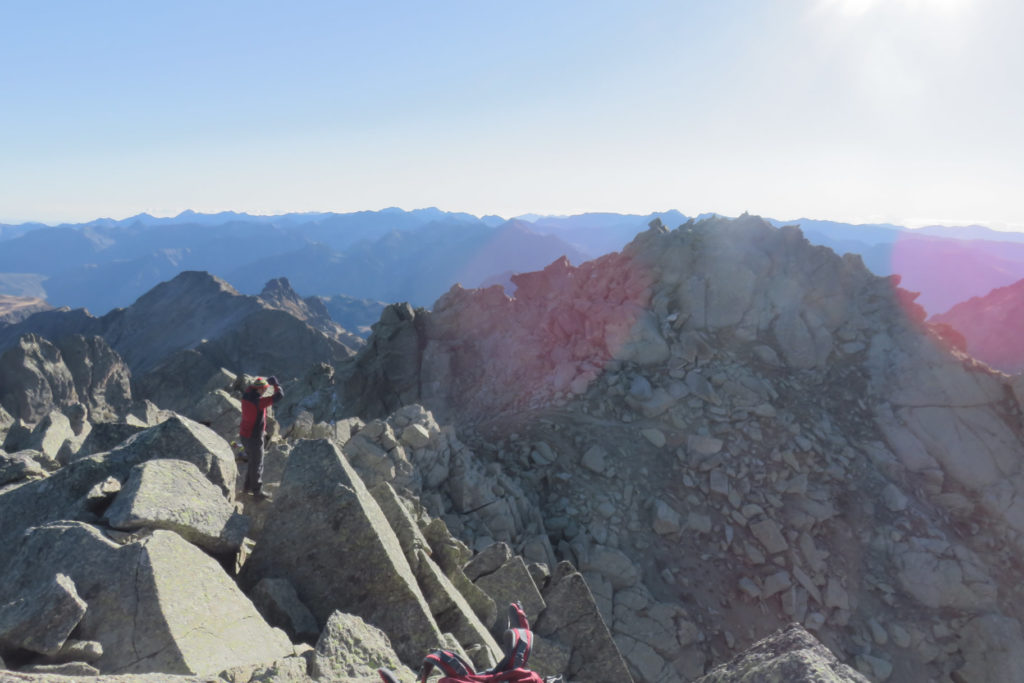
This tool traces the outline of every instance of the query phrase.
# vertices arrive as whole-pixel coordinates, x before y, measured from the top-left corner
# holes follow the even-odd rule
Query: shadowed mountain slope
[[[278,295],[270,304],[259,298],[240,294],[225,282],[207,273],[186,271],[152,289],[127,308],[116,309],[97,319],[81,309],[48,311],[33,315],[20,323],[0,329],[0,350],[8,348],[23,334],[35,333],[50,339],[57,339],[71,334],[100,335],[117,351],[137,376],[152,370],[176,352],[197,349],[215,363],[239,371],[296,376],[302,375],[314,361],[337,362],[351,354],[358,341],[331,324],[331,337],[295,315],[302,312],[293,306],[291,311],[277,310],[285,299],[302,300],[281,285],[273,289]],[[347,340],[351,347],[338,340]]]

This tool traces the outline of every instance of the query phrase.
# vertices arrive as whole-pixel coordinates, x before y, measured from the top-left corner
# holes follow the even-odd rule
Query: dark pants
[[[264,464],[264,445],[262,433],[257,433],[250,437],[242,437],[242,441],[248,458],[248,463],[244,489],[252,494],[260,491],[262,484],[262,479]]]

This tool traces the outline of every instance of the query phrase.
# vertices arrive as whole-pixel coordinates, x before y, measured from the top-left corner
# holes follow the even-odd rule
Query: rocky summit
[[[100,319],[44,311],[8,328],[0,373],[0,681],[209,681],[377,681],[376,667],[388,667],[409,683],[423,655],[436,646],[458,652],[482,670],[501,659],[507,603],[521,602],[534,632],[531,668],[569,683],[796,681],[1016,682],[1024,679],[1024,414],[1024,382],[967,356],[947,325],[932,325],[895,277],[876,278],[858,258],[808,244],[799,231],[748,217],[692,221],[671,230],[656,220],[621,251],[574,267],[562,258],[540,271],[512,276],[512,297],[501,287],[450,290],[429,310],[389,305],[356,355],[339,351],[345,338],[312,302],[296,297],[284,280],[271,281],[259,298],[243,297],[205,274],[187,273]],[[287,398],[275,407],[264,469],[269,501],[239,495],[246,465],[231,451],[240,415],[239,390],[255,372],[280,375]],[[267,354],[243,341],[267,338]]]

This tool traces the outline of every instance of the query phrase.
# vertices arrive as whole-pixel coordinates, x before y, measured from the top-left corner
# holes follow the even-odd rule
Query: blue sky
[[[265,213],[433,207],[484,214],[681,211],[902,223],[973,223],[1024,229],[1024,86],[1024,4],[1016,0],[736,0],[652,2],[444,2],[37,2],[0,0],[0,222],[87,220],[101,216],[231,210]]]

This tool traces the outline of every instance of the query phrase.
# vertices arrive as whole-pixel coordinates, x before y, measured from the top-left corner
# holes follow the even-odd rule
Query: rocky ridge
[[[425,632],[486,662],[498,604],[513,596],[524,601],[538,637],[536,668],[579,681],[741,680],[755,665],[788,672],[791,680],[862,680],[816,646],[808,631],[870,680],[1015,681],[1021,677],[1019,484],[1023,385],[943,346],[907,293],[865,271],[858,260],[808,245],[795,229],[774,230],[756,218],[688,223],[671,232],[656,222],[621,253],[574,268],[563,262],[517,278],[514,300],[497,289],[449,292],[430,313],[397,304],[385,310],[365,348],[350,361],[316,363],[286,387],[290,401],[276,412],[281,431],[267,457],[272,504],[243,503],[249,537],[232,560],[211,548],[229,577],[241,563],[241,584],[264,618],[285,631],[298,654],[271,662],[224,662],[223,680],[371,679],[366,652],[408,661]],[[236,375],[194,351],[190,386],[212,429],[135,404],[123,423],[147,419],[139,434],[94,456],[65,458],[29,474],[24,453],[9,461],[15,478],[0,492],[3,517],[41,534],[99,541],[107,537],[130,545],[179,535],[180,515],[148,514],[137,531],[113,529],[109,514],[138,467],[183,452],[230,506],[233,496],[224,450],[237,422]],[[393,623],[386,636],[361,628],[356,620],[381,621],[377,599],[332,607],[296,557],[304,540],[295,520],[305,512],[296,492],[335,482],[349,494],[313,507],[342,543],[313,545],[325,569],[350,561],[350,547],[386,567],[424,628],[409,634]],[[95,663],[98,640],[76,640],[75,604],[107,601],[56,565],[0,601],[20,605],[28,595],[64,595],[71,648]],[[0,652],[15,667],[60,666],[52,655],[19,647]],[[720,670],[707,671],[793,620],[803,623]],[[319,628],[315,655],[296,643]],[[7,421],[8,436],[39,427]]]
[[[795,228],[775,230],[755,217],[689,223],[672,232],[656,222],[621,252],[572,268],[565,261],[517,278],[514,299],[497,288],[471,291],[454,288],[428,312],[399,305],[384,313],[366,347],[333,382],[334,403],[355,414],[383,417],[401,405],[419,401],[442,419],[456,422],[465,444],[527,493],[522,507],[538,510],[557,559],[569,559],[581,568],[637,680],[690,679],[703,668],[795,619],[873,680],[1011,680],[1020,663],[1020,554],[1024,548],[1021,383],[949,348],[942,330],[928,327],[913,295],[866,271],[858,258],[809,245]],[[463,538],[497,539],[523,550],[539,530],[506,514],[499,522],[444,501],[432,508]],[[685,645],[660,640],[650,610],[669,610],[669,623],[693,625]],[[474,488],[480,506],[513,490],[495,475]]]

